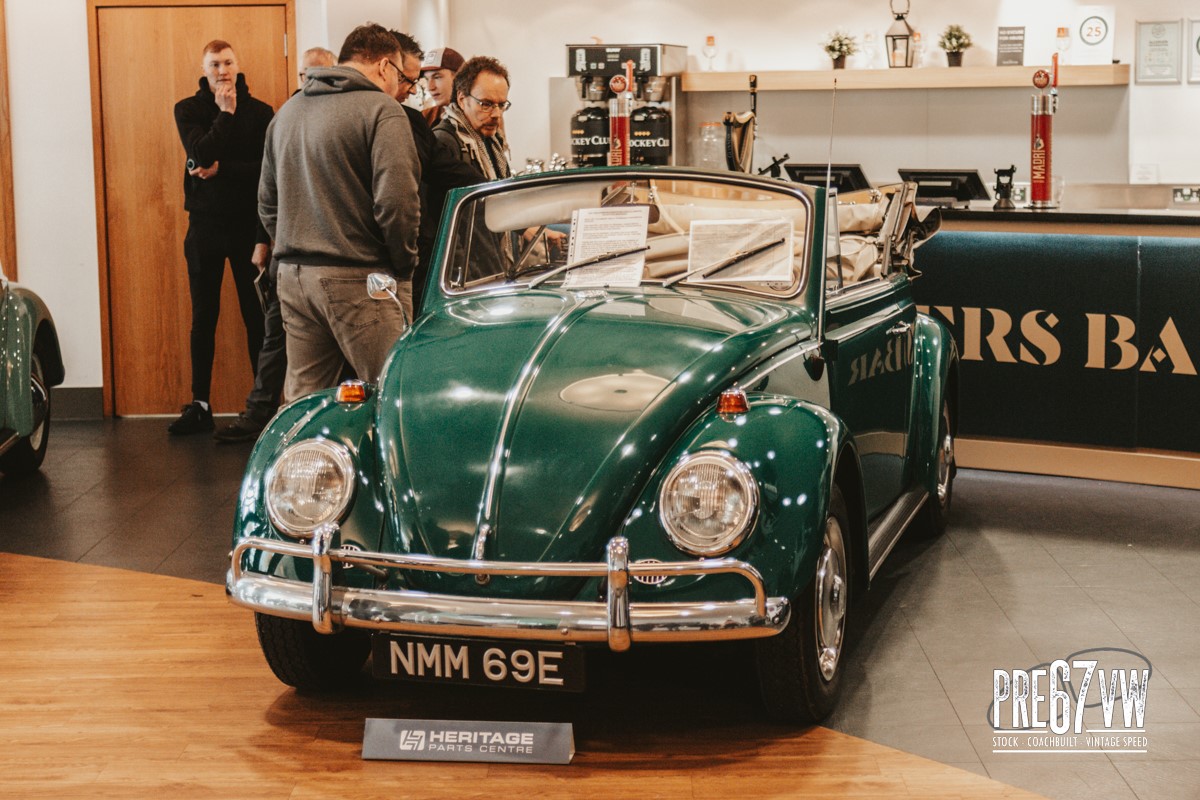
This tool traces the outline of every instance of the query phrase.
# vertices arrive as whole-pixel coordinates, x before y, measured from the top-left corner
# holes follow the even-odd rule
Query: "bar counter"
[[[961,466],[1200,488],[1200,209],[1086,209],[993,211],[988,203],[984,208],[944,209],[942,230],[916,252],[914,294],[919,305],[948,324],[961,358],[958,461]]]

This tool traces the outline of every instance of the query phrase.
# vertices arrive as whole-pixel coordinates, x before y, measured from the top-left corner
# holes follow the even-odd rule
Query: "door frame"
[[[114,407],[113,341],[110,314],[109,279],[109,257],[107,235],[107,208],[101,87],[98,16],[101,9],[113,7],[180,7],[285,6],[286,57],[289,89],[295,89],[298,62],[296,50],[297,34],[295,0],[87,0],[87,19],[91,91],[97,240],[98,244],[98,273],[100,297],[103,413],[106,417],[113,415]]]
[[[8,80],[9,74],[4,0],[0,0],[0,261],[7,277],[14,282],[18,280],[16,243],[13,171]]]

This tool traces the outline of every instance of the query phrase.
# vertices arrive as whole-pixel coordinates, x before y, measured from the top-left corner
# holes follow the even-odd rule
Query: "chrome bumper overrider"
[[[227,577],[227,590],[234,603],[271,615],[311,621],[318,632],[331,633],[342,626],[385,631],[495,638],[579,642],[606,642],[613,651],[627,651],[633,642],[721,640],[770,636],[780,631],[789,619],[790,602],[784,597],[766,598],[761,574],[749,564],[733,559],[708,559],[686,562],[630,564],[628,539],[616,537],[608,542],[605,563],[533,563],[451,559],[416,554],[400,555],[330,547],[338,528],[331,524],[318,529],[309,544],[253,537],[237,542]],[[411,570],[478,575],[603,577],[607,582],[606,602],[495,599],[436,594],[407,590],[386,590],[333,586],[333,562],[355,567]],[[629,580],[632,575],[701,575],[735,573],[748,580],[754,597],[736,601],[704,602],[630,603]],[[243,555],[252,550],[313,560],[314,576],[311,584],[242,570]]]

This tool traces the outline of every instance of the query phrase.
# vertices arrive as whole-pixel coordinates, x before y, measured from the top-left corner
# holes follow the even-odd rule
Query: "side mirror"
[[[410,327],[411,323],[402,303],[396,293],[397,283],[394,277],[385,273],[369,273],[367,280],[367,293],[372,299],[381,300],[392,299],[400,309],[405,328]]]
[[[383,273],[370,273],[367,279],[367,292],[372,299],[383,300],[390,298],[396,299],[395,292],[397,284],[393,276]]]

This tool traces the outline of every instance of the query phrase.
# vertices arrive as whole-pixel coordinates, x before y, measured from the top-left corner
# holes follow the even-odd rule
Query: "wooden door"
[[[14,203],[12,172],[9,101],[8,89],[7,38],[5,24],[4,0],[0,0],[0,265],[9,279],[17,280]]]
[[[189,333],[191,310],[183,242],[188,223],[183,197],[184,153],[172,115],[175,102],[195,93],[201,76],[202,47],[213,38],[231,42],[252,95],[278,109],[288,96],[290,71],[286,50],[287,4],[272,5],[204,6],[200,5],[95,7],[95,40],[102,149],[102,272],[107,265],[107,363],[112,412],[118,415],[173,413],[191,398]],[[210,401],[217,412],[241,411],[253,380],[231,272],[225,268]]]

